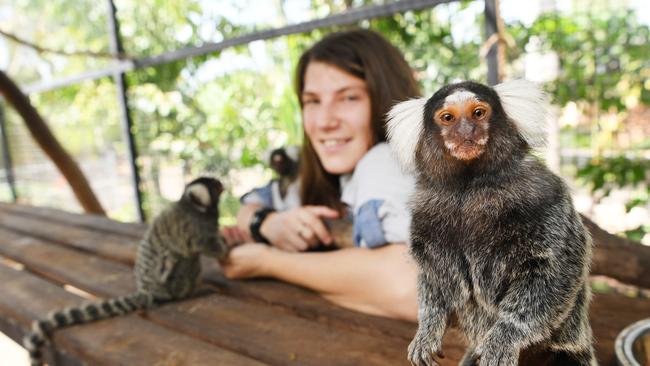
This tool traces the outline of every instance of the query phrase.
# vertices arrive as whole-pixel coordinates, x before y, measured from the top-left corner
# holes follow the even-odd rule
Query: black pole
[[[15,180],[12,161],[8,142],[8,138],[4,113],[4,109],[2,103],[0,103],[0,130],[2,142],[2,149],[6,178],[9,185],[12,196],[13,202],[17,202],[17,193],[15,184]]]
[[[486,56],[488,69],[488,85],[494,85],[499,83],[498,66],[498,52],[499,42],[495,42],[490,48]],[[496,3],[496,0],[485,0],[485,8],[484,12],[485,16],[485,39],[488,40],[493,34],[497,33]]]
[[[117,95],[121,114],[122,126],[124,137],[127,142],[127,155],[129,159],[131,169],[133,186],[137,209],[138,217],[141,222],[145,221],[145,217],[142,205],[142,194],[140,190],[140,178],[136,160],[138,155],[132,128],[133,124],[129,107],[127,93],[128,86],[126,81],[124,72],[114,72],[113,78],[117,88]],[[115,54],[123,54],[124,50],[121,41],[119,29],[119,23],[116,16],[116,9],[113,0],[107,0],[111,51]]]

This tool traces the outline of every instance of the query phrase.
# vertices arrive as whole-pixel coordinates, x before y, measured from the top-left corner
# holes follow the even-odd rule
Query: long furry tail
[[[32,324],[32,330],[23,338],[23,344],[29,354],[31,366],[39,366],[43,364],[43,359],[42,349],[52,333],[57,329],[73,325],[89,323],[99,320],[130,313],[139,310],[143,310],[151,308],[156,305],[152,296],[142,293],[135,293],[127,296],[108,299],[75,307],[69,307],[62,310],[55,311],[50,314],[47,319],[35,320]]]

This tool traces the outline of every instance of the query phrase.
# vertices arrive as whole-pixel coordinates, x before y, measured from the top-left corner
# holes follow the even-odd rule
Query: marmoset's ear
[[[423,123],[425,106],[428,99],[423,97],[402,102],[394,105],[388,114],[387,129],[387,133],[390,146],[397,157],[404,171],[412,173],[415,169],[414,158],[416,146],[423,131]]]
[[[201,212],[205,212],[212,204],[212,200],[208,189],[205,184],[201,183],[195,183],[188,185],[185,193],[190,202]]]
[[[493,87],[500,98],[504,111],[515,124],[518,131],[527,143],[534,148],[540,148],[546,146],[549,111],[549,106],[548,97],[541,87],[535,83],[522,79],[504,82]]]

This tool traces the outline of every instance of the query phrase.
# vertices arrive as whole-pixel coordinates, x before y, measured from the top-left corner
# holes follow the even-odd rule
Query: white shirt
[[[409,237],[409,229],[411,217],[408,207],[408,201],[414,190],[415,181],[413,177],[403,172],[396,157],[387,143],[380,143],[371,148],[358,163],[353,174],[341,177],[342,195],[341,200],[351,207],[354,216],[355,236],[355,244],[367,247],[373,247],[390,243],[407,242]],[[378,233],[379,227],[382,232]]]

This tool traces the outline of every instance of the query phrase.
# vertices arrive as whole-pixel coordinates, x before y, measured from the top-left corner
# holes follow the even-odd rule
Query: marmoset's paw
[[[439,366],[439,364],[434,356],[440,358],[444,358],[444,355],[440,349],[440,340],[431,335],[418,332],[408,348],[408,358],[412,365],[419,366]]]

